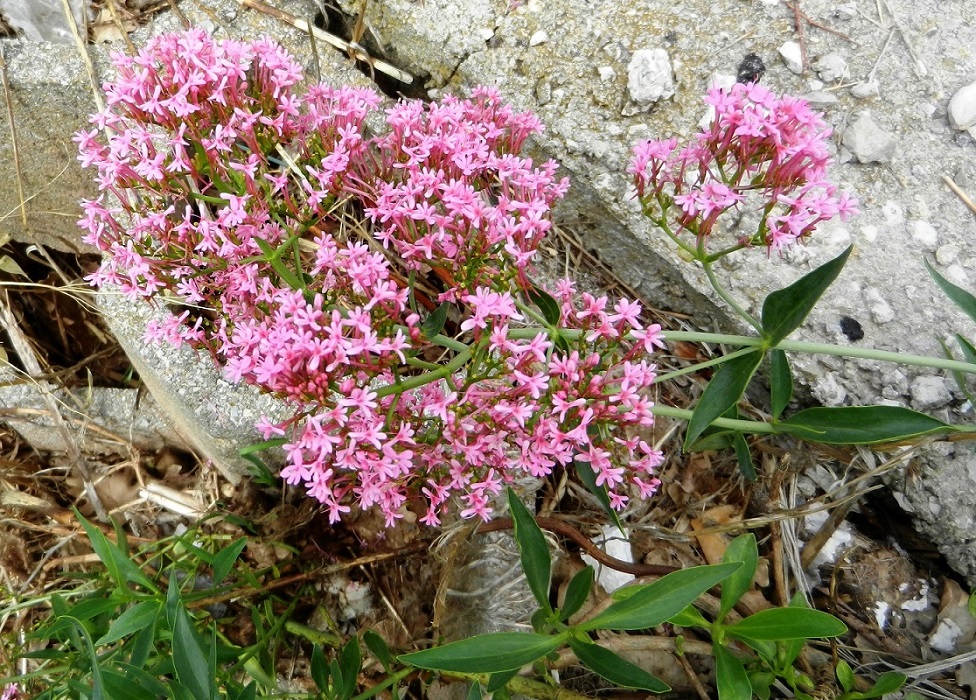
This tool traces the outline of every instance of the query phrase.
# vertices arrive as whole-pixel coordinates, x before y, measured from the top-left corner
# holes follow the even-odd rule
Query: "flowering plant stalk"
[[[733,310],[758,332],[758,336],[668,332],[665,339],[717,342],[741,348],[706,364],[721,365],[693,411],[657,406],[655,413],[689,419],[684,446],[691,447],[708,431],[720,430],[738,452],[744,474],[754,477],[742,433],[785,433],[810,440],[840,444],[869,444],[914,438],[926,434],[971,430],[896,406],[868,406],[807,409],[785,419],[780,418],[792,397],[793,386],[786,351],[841,355],[971,373],[976,372],[976,364],[945,359],[788,340],[845,265],[852,248],[786,288],[769,294],[759,317],[752,316],[721,284],[712,268],[717,260],[746,249],[765,245],[769,255],[806,240],[820,223],[838,216],[843,220],[857,213],[856,200],[828,180],[830,130],[805,101],[787,96],[779,97],[757,83],[710,90],[705,100],[713,112],[711,123],[680,149],[676,138],[646,141],[636,145],[629,168],[644,215],[678,246],[685,258],[702,266],[712,287]],[[738,420],[735,408],[765,356],[770,356],[771,423]],[[721,244],[723,223],[732,217],[757,221],[755,232]],[[698,366],[659,376],[658,381],[702,368]]]
[[[373,134],[366,125],[381,101],[373,91],[317,85],[301,90],[302,70],[274,41],[215,41],[199,30],[155,38],[136,56],[114,55],[118,77],[106,86],[106,109],[92,118],[94,129],[75,135],[83,165],[95,168],[101,196],[84,204],[86,240],[106,255],[91,281],[174,309],[165,322],[148,327],[146,339],[189,345],[210,354],[230,380],[250,382],[286,402],[293,414],[280,423],[261,420],[263,437],[287,451],[283,479],[306,487],[337,522],[352,504],[380,509],[389,526],[413,511],[425,524],[438,525],[453,497],[460,500],[462,517],[490,518],[493,497],[522,474],[540,477],[572,466],[612,511],[656,492],[662,453],[644,438],[656,414],[690,418],[686,447],[713,425],[730,430],[742,448],[742,432],[780,432],[834,442],[874,442],[955,428],[904,409],[869,407],[855,419],[867,432],[837,430],[853,417],[807,411],[779,421],[793,391],[784,350],[855,354],[850,350],[787,340],[843,266],[849,252],[767,299],[761,318],[753,318],[718,283],[711,266],[722,256],[760,244],[775,252],[806,238],[822,220],[854,214],[855,202],[826,180],[828,131],[805,103],[751,85],[708,94],[716,117],[692,144],[679,148],[675,139],[640,144],[630,168],[644,213],[705,270],[719,294],[759,332],[758,338],[667,332],[642,322],[640,303],[579,294],[570,280],[542,290],[531,279],[533,256],[552,224],[551,209],[569,187],[552,161],[538,165],[518,154],[527,138],[543,128],[535,116],[511,110],[494,90],[479,87],[465,100],[447,97],[435,103],[401,102],[385,111],[385,125]],[[712,363],[722,364],[694,412],[652,404],[652,384],[660,379],[652,357],[665,338],[729,342],[742,348]],[[736,420],[733,409],[765,355],[773,359],[773,424]],[[757,232],[714,251],[722,214],[749,210],[759,214]],[[973,373],[976,364],[907,357],[907,361]],[[891,360],[875,350],[860,355]]]
[[[290,484],[303,484],[336,522],[353,504],[380,508],[390,526],[412,509],[426,524],[437,525],[452,497],[460,498],[462,517],[489,518],[492,498],[520,475],[542,476],[574,464],[586,464],[584,478],[619,511],[634,493],[648,498],[659,485],[654,473],[663,455],[640,436],[653,422],[650,392],[656,373],[649,356],[661,345],[659,326],[643,326],[640,303],[579,294],[568,279],[546,292],[531,283],[531,260],[551,224],[551,207],[569,187],[552,161],[538,166],[518,154],[526,138],[543,127],[532,114],[514,112],[492,89],[478,88],[467,101],[449,97],[435,103],[402,102],[386,110],[386,127],[374,136],[365,127],[381,100],[372,91],[316,85],[301,92],[298,64],[272,41],[215,41],[200,30],[155,38],[136,57],[114,56],[118,77],[106,85],[107,109],[93,117],[94,129],[76,135],[84,165],[96,168],[101,196],[84,204],[86,239],[105,253],[104,262],[89,278],[97,286],[114,285],[130,297],[162,301],[177,308],[167,321],[148,328],[147,339],[188,345],[209,353],[232,380],[250,382],[288,403],[294,414],[282,423],[261,422],[264,439],[278,438],[289,458],[281,476]]]

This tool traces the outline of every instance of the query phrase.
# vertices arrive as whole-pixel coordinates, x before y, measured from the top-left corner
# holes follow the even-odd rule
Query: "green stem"
[[[739,315],[743,318],[760,333],[762,333],[762,326],[760,322],[743,308],[722,286],[715,275],[711,262],[700,260],[701,263],[711,285],[721,298]]]
[[[710,424],[717,427],[730,429],[749,434],[775,434],[779,432],[773,424],[761,421],[723,418],[717,418]],[[656,416],[666,417],[689,421],[693,414],[692,410],[660,405],[655,405],[652,409],[652,413]]]
[[[376,397],[381,398],[391,394],[409,391],[450,376],[459,370],[471,357],[471,348],[466,346],[464,350],[457,355],[452,361],[436,370],[408,378],[397,384],[383,386],[376,391]]]
[[[756,351],[755,347],[744,347],[730,353],[674,371],[659,375],[655,378],[655,383],[662,383],[681,376],[694,373],[703,369],[724,363],[743,355]]]
[[[870,348],[860,348],[785,339],[776,345],[776,349],[793,352],[849,357],[953,371],[957,371],[969,374],[976,374],[976,364],[936,357],[913,355]],[[681,331],[668,331],[663,333],[664,339],[670,341],[682,341],[718,343],[748,347],[762,347],[765,343],[764,339],[758,337]]]

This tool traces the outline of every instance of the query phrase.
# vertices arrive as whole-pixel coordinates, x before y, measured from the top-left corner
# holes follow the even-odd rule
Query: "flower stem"
[[[711,285],[718,294],[735,312],[743,318],[760,333],[762,333],[762,326],[758,319],[749,314],[721,285],[716,277],[711,263],[701,259],[700,261]]]
[[[976,364],[943,358],[907,354],[870,348],[860,348],[785,339],[774,347],[789,352],[829,355],[872,360],[955,371],[976,375]],[[667,331],[662,334],[665,340],[672,341],[707,342],[752,347],[765,345],[764,339],[757,337],[682,331]]]

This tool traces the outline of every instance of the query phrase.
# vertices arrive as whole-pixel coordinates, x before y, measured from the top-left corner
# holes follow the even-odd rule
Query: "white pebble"
[[[598,68],[598,72],[601,82],[608,82],[612,80],[616,77],[616,72],[612,66],[602,66]]]
[[[669,55],[663,48],[643,49],[635,51],[628,65],[628,89],[631,99],[640,106],[642,110],[649,109],[652,104],[660,99],[667,99],[674,95],[674,77]]]
[[[948,114],[951,125],[958,130],[969,130],[976,125],[976,81],[956,91],[949,103]]]
[[[938,233],[934,227],[926,221],[920,220],[909,222],[909,230],[913,239],[930,250],[935,250],[939,241]]]
[[[549,38],[547,33],[543,30],[539,30],[532,35],[529,40],[529,46],[536,46],[546,42]]]
[[[799,43],[792,41],[788,41],[781,45],[778,50],[786,65],[789,70],[798,75],[802,73],[802,50]]]

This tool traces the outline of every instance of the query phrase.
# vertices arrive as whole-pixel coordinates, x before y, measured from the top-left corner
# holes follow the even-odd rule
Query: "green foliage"
[[[223,637],[213,619],[201,608],[208,598],[228,594],[236,587],[261,589],[257,577],[240,558],[249,541],[244,537],[231,542],[196,530],[162,539],[132,554],[118,527],[115,543],[102,530],[75,513],[104,569],[87,577],[79,588],[50,595],[50,613],[29,635],[29,646],[35,650],[22,655],[42,664],[24,680],[38,700],[250,700],[278,692],[274,654],[290,612],[289,605],[265,599],[250,610],[257,640],[251,647],[238,647]],[[316,698],[347,700],[355,695],[361,660],[358,640],[354,639],[340,649],[325,667],[326,684]],[[370,636],[368,646],[387,667],[392,660],[382,641]],[[314,646],[313,669],[318,673],[323,655],[321,647]]]
[[[849,246],[843,253],[819,267],[783,289],[771,293],[766,297],[762,310],[762,318],[763,336],[771,346],[777,345],[801,325],[822,295],[838,276],[852,253],[854,246]]]

